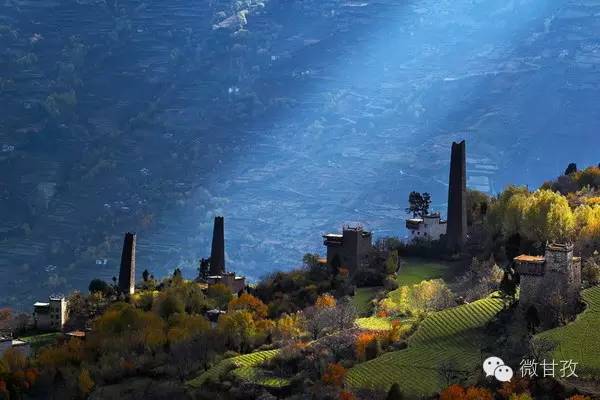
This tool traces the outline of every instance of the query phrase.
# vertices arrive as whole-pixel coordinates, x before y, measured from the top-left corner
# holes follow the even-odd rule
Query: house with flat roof
[[[412,240],[422,239],[427,240],[439,240],[441,236],[446,234],[447,221],[441,219],[441,218],[439,213],[434,213],[421,217],[423,218],[411,218],[406,220],[406,227],[409,232],[409,239]]]

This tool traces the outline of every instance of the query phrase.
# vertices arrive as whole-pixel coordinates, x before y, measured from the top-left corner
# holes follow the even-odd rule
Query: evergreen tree
[[[516,286],[515,281],[513,275],[510,270],[504,270],[504,274],[499,286],[500,291],[506,296],[508,296],[513,300],[516,293]]]
[[[570,163],[567,167],[565,171],[564,175],[570,175],[578,171],[576,163]]]
[[[387,395],[386,400],[403,400],[404,398],[399,386],[398,383],[394,383],[390,388]]]
[[[200,278],[205,279],[208,277],[209,273],[210,263],[208,259],[202,258],[200,262],[199,272]]]
[[[430,194],[426,192],[421,194],[420,192],[412,191],[409,195],[409,207],[405,209],[407,214],[411,214],[415,217],[422,217],[429,214],[429,209],[431,202],[431,198]]]

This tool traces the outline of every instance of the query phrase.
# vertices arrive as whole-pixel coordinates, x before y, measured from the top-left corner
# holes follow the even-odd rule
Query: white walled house
[[[409,239],[412,240],[420,239],[427,240],[439,240],[441,235],[446,234],[446,228],[447,224],[445,220],[442,220],[439,213],[433,213],[420,218],[412,218],[406,220],[406,227],[409,231]]]

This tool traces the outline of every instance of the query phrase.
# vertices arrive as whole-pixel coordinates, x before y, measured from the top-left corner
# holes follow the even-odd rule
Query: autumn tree
[[[322,379],[323,383],[334,386],[338,387],[342,387],[347,371],[340,363],[330,363],[323,374]]]
[[[336,306],[337,303],[336,300],[332,295],[328,294],[324,294],[320,296],[317,299],[315,303],[315,307],[320,310],[325,309],[337,307]]]
[[[377,340],[377,336],[374,332],[366,331],[367,332],[362,332],[357,335],[355,343],[355,350],[356,356],[359,361],[366,361],[366,352],[368,347],[372,342]]]
[[[512,397],[510,396],[517,395],[523,393],[527,393],[529,389],[529,382],[525,379],[518,377],[514,377],[511,381],[502,383],[502,385],[497,391],[500,396],[504,399],[508,399]]]
[[[79,374],[78,379],[78,386],[79,392],[82,398],[87,398],[87,397],[93,388],[95,383],[92,378],[88,369],[86,368],[82,368]]]
[[[248,352],[254,347],[258,346],[264,343],[273,329],[273,321],[265,319],[256,319],[254,314],[246,310],[237,310],[221,316],[218,321],[217,330],[220,336],[228,347],[239,352]]]
[[[253,313],[255,317],[260,318],[258,319],[266,318],[268,309],[267,305],[262,302],[261,300],[250,294],[245,293],[238,297],[233,299],[229,302],[228,309],[230,312],[240,310],[245,310]]]
[[[222,284],[209,285],[207,292],[207,297],[214,302],[215,307],[222,310],[226,309],[228,304],[232,300],[233,296],[230,289],[226,285]]]
[[[274,340],[284,341],[297,339],[305,333],[303,327],[305,324],[304,317],[302,313],[298,312],[299,313],[287,314],[283,314],[279,319],[275,321],[275,326],[273,332],[273,336]]]
[[[351,392],[347,391],[341,391],[339,394],[338,399],[341,400],[355,400],[355,397]]]
[[[461,386],[457,384],[454,384],[449,386],[441,391],[439,396],[439,400],[465,400],[466,393],[465,389]]]
[[[442,279],[435,279],[433,280],[427,280],[412,286],[409,295],[409,302],[417,309],[427,311],[435,311],[450,307],[455,304],[454,296],[450,290]]]
[[[494,396],[493,396],[492,392],[485,388],[476,387],[472,386],[467,388],[464,399],[467,400],[494,400]]]

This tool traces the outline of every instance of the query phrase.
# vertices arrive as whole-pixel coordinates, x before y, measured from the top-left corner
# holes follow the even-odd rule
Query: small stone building
[[[433,213],[420,218],[412,218],[406,220],[406,227],[409,231],[411,240],[423,239],[426,240],[439,240],[441,235],[446,234],[447,221],[441,219],[441,218],[439,213]]]
[[[324,244],[327,248],[327,263],[331,265],[335,257],[338,257],[342,267],[352,271],[357,269],[358,267],[368,265],[373,250],[372,241],[372,233],[364,230],[359,226],[356,227],[344,226],[342,234],[327,234],[323,236],[324,240]]]
[[[546,306],[551,295],[558,293],[566,304],[571,303],[576,299],[581,287],[581,258],[573,256],[573,244],[558,244],[547,244],[544,256],[520,255],[514,259],[517,272],[520,276],[520,304],[524,306],[535,306],[539,312]]]

